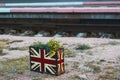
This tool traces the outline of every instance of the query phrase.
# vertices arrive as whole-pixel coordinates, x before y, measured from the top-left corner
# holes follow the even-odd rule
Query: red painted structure
[[[61,8],[55,7],[47,8],[43,7],[40,7],[36,8],[0,8],[0,13],[120,13],[120,8],[118,7],[98,7],[94,8],[90,7],[92,8],[88,7],[69,7]]]
[[[84,5],[120,5],[120,1],[106,1],[102,2],[96,1],[98,2],[84,2]]]
[[[114,8],[111,8],[104,7],[100,8],[99,7],[97,8],[90,8],[84,7],[86,8],[78,8],[80,7],[76,8],[70,7],[72,8],[68,7],[70,8],[57,8],[53,7],[55,8],[10,8],[10,12],[17,12],[21,13],[22,12],[26,13],[27,12],[40,13],[120,13],[120,8],[119,7],[117,8],[112,7]]]

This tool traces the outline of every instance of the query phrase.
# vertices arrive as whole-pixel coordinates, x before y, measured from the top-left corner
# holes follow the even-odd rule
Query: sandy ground
[[[99,77],[107,74],[107,71],[111,71],[114,74],[118,76],[120,75],[120,40],[118,39],[110,39],[92,38],[83,38],[67,37],[63,37],[61,38],[54,38],[57,40],[61,41],[61,42],[65,48],[69,49],[70,53],[65,53],[65,55],[71,55],[66,57],[65,58],[65,64],[67,64],[65,67],[66,71],[65,73],[61,75],[56,77],[48,75],[49,76],[45,75],[39,74],[39,76],[43,76],[45,78],[42,80],[97,80],[98,78]],[[0,35],[0,40],[5,39],[9,39],[10,41],[17,40],[23,40],[23,42],[18,42],[10,44],[7,45],[10,47],[20,47],[29,46],[35,42],[39,41],[45,43],[49,41],[53,37],[36,37],[18,36],[4,35]],[[10,50],[4,49],[3,51],[7,53],[7,55],[1,56],[0,55],[0,60],[3,60],[17,58],[25,56],[30,54],[29,53],[28,50],[23,51],[17,50]],[[89,67],[84,65],[88,63],[93,64],[101,67],[102,71],[98,73],[94,73],[90,71],[92,69]],[[79,44],[84,44],[89,45],[93,48],[86,50],[76,50],[75,47]],[[32,80],[31,77],[27,77],[23,75],[19,75],[18,78],[18,80]],[[117,80],[117,78],[102,78],[99,80]],[[113,70],[108,70],[104,68],[107,66],[112,66],[113,68]],[[110,42],[118,42],[118,44],[114,45],[108,44],[106,44]],[[31,72],[29,71],[26,73],[30,74]],[[82,77],[84,78],[86,79],[82,79]],[[69,54],[72,53],[72,55]],[[120,80],[119,78],[118,80]]]

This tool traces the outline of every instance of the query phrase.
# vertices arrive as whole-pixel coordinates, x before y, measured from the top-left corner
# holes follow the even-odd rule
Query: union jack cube
[[[54,52],[56,53],[51,55],[47,50],[43,48],[39,48],[30,46],[29,48],[30,58],[30,70],[33,71],[37,72],[50,74],[55,75],[59,75],[65,72],[64,65],[64,49],[61,49],[63,48],[56,50],[58,51]]]

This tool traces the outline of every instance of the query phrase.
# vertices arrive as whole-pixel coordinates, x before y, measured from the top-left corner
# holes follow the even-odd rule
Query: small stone
[[[13,68],[11,71],[11,73],[15,73],[16,71],[17,70]]]
[[[81,75],[79,76],[77,75],[74,77],[80,80],[88,80],[86,76],[87,75]]]
[[[82,65],[80,65],[79,68],[81,70],[89,71],[93,71],[94,70],[89,67]]]
[[[120,80],[120,75],[118,75],[117,78],[117,80]]]
[[[114,73],[113,70],[109,69],[111,70],[107,70],[106,73],[109,74],[113,74]]]

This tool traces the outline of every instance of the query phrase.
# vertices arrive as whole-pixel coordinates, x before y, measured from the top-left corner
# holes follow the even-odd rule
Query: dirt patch
[[[12,80],[18,79],[19,80],[81,80],[79,79],[88,80],[119,80],[120,76],[119,77],[120,73],[120,40],[116,39],[110,39],[92,38],[78,38],[72,37],[54,38],[57,40],[61,41],[61,42],[65,48],[65,73],[59,76],[55,76],[44,74],[32,72],[29,69],[29,56],[28,47],[35,42],[39,41],[40,42],[45,43],[49,41],[53,37],[26,37],[16,36],[4,35],[0,35],[1,39],[0,40],[0,44],[2,41],[2,45],[6,45],[5,46],[1,48],[4,53],[8,53],[5,55],[1,55],[0,58],[0,67],[2,74],[0,74],[0,78],[1,80],[5,79]],[[5,69],[3,68],[8,65],[18,65],[18,68],[12,69],[14,68],[10,66]],[[9,40],[9,44],[5,44],[8,43],[3,40],[5,40]],[[24,65],[27,64],[26,67],[28,68],[24,68],[22,65]],[[25,57],[26,55],[28,59],[26,61]],[[5,62],[9,60],[12,62]],[[22,66],[22,67],[19,68],[19,66]],[[20,60],[20,62],[16,62]],[[20,63],[21,61],[21,64],[17,64]],[[12,48],[11,50],[9,49]],[[5,63],[7,64],[2,64]],[[6,47],[7,45],[7,49]],[[25,51],[24,49],[25,47]],[[13,76],[14,74],[14,78]]]

